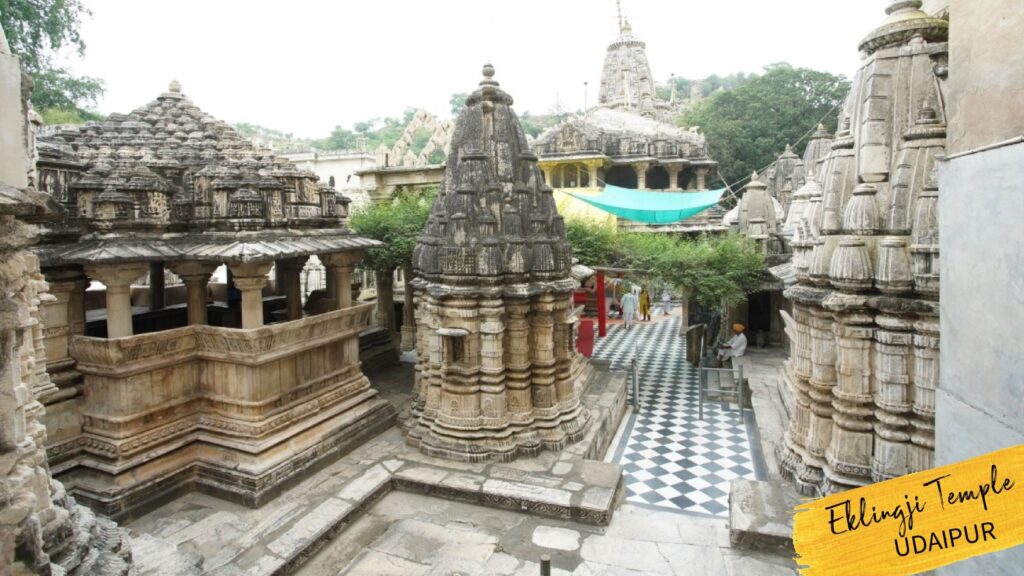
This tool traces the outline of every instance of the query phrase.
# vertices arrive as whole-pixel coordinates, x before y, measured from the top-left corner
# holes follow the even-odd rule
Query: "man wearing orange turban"
[[[742,324],[737,323],[732,326],[734,337],[726,344],[722,345],[718,353],[719,360],[733,359],[741,357],[744,355],[747,345],[747,340],[743,332],[745,328]]]

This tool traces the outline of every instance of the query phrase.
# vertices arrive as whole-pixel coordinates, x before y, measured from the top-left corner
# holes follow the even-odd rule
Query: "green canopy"
[[[697,192],[664,192],[642,191],[607,185],[599,195],[579,195],[563,190],[579,200],[622,218],[649,224],[666,224],[682,221],[718,204],[725,189]]]

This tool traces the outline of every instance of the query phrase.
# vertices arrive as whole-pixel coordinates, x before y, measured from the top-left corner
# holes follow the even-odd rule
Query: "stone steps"
[[[164,575],[187,576],[199,576],[204,573],[202,568],[203,558],[199,554],[182,550],[176,545],[161,538],[148,534],[142,534],[131,539],[133,555],[138,576],[159,576]]]
[[[789,485],[776,481],[759,481],[743,479],[734,479],[730,484],[729,505],[729,527],[730,541],[733,547],[750,551],[781,555],[790,558],[794,555],[792,535],[794,509],[802,500]]]

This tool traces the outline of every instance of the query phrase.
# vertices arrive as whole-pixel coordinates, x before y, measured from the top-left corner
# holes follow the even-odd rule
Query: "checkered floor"
[[[675,317],[655,324],[637,325],[629,332],[620,325],[610,327],[607,338],[597,339],[593,356],[610,360],[616,368],[627,369],[636,348],[639,356],[638,368],[641,406],[627,424],[628,428],[617,450],[617,462],[624,467],[627,497],[630,502],[683,511],[727,517],[729,481],[736,477],[755,478],[755,469],[745,420],[735,404],[723,408],[722,403],[705,403],[703,420],[698,418],[698,371],[684,359],[684,338],[679,335],[680,317]]]

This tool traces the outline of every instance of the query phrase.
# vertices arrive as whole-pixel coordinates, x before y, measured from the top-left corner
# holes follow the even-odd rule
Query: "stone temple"
[[[359,367],[359,333],[369,324],[372,304],[353,304],[351,276],[365,249],[379,243],[358,236],[346,227],[348,200],[307,172],[252,145],[224,123],[202,112],[173,82],[166,94],[128,114],[112,114],[103,122],[57,129],[39,138],[39,187],[57,207],[59,215],[45,225],[37,252],[52,295],[41,307],[46,328],[41,343],[55,385],[38,394],[46,409],[49,461],[72,494],[112,518],[133,514],[173,494],[195,488],[250,505],[266,502],[286,483],[393,422],[395,408],[378,397]],[[317,255],[327,268],[327,290],[317,310],[304,311],[300,274],[309,256]],[[211,274],[222,264],[229,268],[228,284],[210,283]],[[180,278],[181,285],[165,286],[166,277]],[[103,290],[87,290],[91,281],[102,282]],[[149,288],[135,285],[148,274]]]
[[[855,77],[830,154],[823,161],[821,203],[802,218],[800,240],[793,243],[793,264],[797,283],[785,292],[793,303],[793,316],[787,322],[793,350],[784,375],[793,395],[795,409],[782,454],[783,470],[805,491],[827,493],[930,468],[934,462],[935,394],[939,378],[939,286],[936,158],[944,153],[946,131],[943,104],[946,78],[948,21],[921,12],[919,2],[893,2],[886,11],[890,18],[861,42],[860,50],[868,56]]]
[[[588,367],[575,345],[576,322],[570,294],[578,282],[571,277],[571,258],[563,221],[556,210],[550,185],[545,185],[507,93],[493,80],[494,68],[487,65],[479,89],[470,96],[456,123],[444,179],[414,254],[417,340],[416,397],[408,427],[408,439],[428,454],[469,461],[508,460],[544,449],[558,449],[580,438],[587,428],[589,414],[578,398]]]
[[[718,163],[709,156],[706,138],[695,129],[683,129],[673,124],[674,111],[669,103],[658,97],[643,41],[634,36],[632,28],[626,20],[620,27],[618,37],[608,45],[605,56],[597,105],[543,132],[533,144],[545,183],[555,189],[555,198],[563,215],[617,223],[614,219],[563,192],[596,194],[607,184],[639,190],[699,191],[708,189],[716,174]],[[677,224],[650,226],[624,221],[618,222],[619,226],[666,231],[724,231],[721,221],[722,211],[715,209]]]

